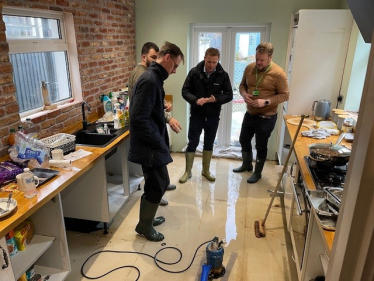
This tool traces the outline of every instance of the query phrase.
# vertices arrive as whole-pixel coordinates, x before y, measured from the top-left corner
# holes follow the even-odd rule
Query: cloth
[[[231,83],[227,72],[223,70],[222,66],[218,62],[215,72],[211,73],[209,80],[204,72],[204,66],[205,62],[201,61],[198,65],[190,70],[185,80],[182,90],[182,96],[190,105],[190,113],[192,116],[211,117],[216,117],[220,116],[221,108],[222,105],[229,102],[233,99],[233,93]],[[201,98],[208,98],[212,95],[216,98],[216,102],[212,103],[208,103],[201,106],[197,105],[196,101]]]
[[[165,93],[163,87],[164,80],[168,78],[169,74],[161,65],[156,62],[152,62],[150,66],[139,78],[134,87],[132,99],[130,106],[130,130],[131,134],[130,141],[130,146],[128,160],[132,162],[140,164],[145,167],[160,167],[165,166],[173,161],[170,155],[169,149],[169,142],[164,113],[164,103]]]
[[[147,69],[148,68],[141,64],[138,64],[132,71],[130,74],[128,81],[128,95],[130,100],[131,102],[131,100],[133,89],[138,79]]]
[[[264,73],[264,74],[258,86],[259,96],[254,96],[254,99],[270,99],[270,104],[266,106],[260,108],[247,105],[247,111],[251,114],[276,115],[277,113],[278,104],[288,100],[289,98],[289,91],[287,78],[285,73],[282,68],[273,62],[269,70],[265,73],[263,72],[258,72],[257,79]],[[257,63],[253,62],[246,67],[244,71],[242,79],[239,87],[240,93],[246,92],[251,93],[255,90],[257,81],[256,80],[256,64]]]
[[[317,139],[324,139],[332,135],[338,135],[339,133],[339,131],[335,129],[326,129],[321,128],[317,129],[311,129],[308,131],[303,131],[302,130],[301,135],[305,137],[309,137]]]
[[[243,152],[252,152],[252,146],[251,141],[254,136],[256,141],[257,159],[267,159],[267,148],[268,140],[274,128],[277,119],[277,115],[271,115],[271,119],[265,119],[255,115],[251,115],[247,112],[244,116],[240,135],[239,140],[242,147]]]
[[[199,139],[203,129],[204,129],[204,150],[213,150],[213,145],[218,127],[220,114],[222,105],[229,102],[233,99],[233,93],[231,83],[227,72],[223,70],[222,66],[218,63],[214,72],[210,74],[209,79],[204,71],[205,67],[205,61],[203,60],[195,67],[190,70],[185,80],[182,90],[182,96],[190,105],[190,123],[188,135],[189,140],[187,150],[189,152],[195,152],[198,145]],[[213,95],[217,101],[213,103],[207,103],[202,106],[196,104],[196,101],[201,98],[208,98]]]
[[[148,201],[155,204],[160,204],[161,199],[165,192],[167,187],[170,183],[170,180],[167,168],[166,166],[160,167],[148,167],[142,166],[142,169],[145,180],[144,189],[144,198]]]

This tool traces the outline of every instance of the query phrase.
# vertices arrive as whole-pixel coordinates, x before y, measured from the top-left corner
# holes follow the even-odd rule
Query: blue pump
[[[224,240],[218,242],[219,238],[218,237],[214,237],[211,242],[209,242],[206,248],[207,262],[207,264],[204,264],[203,267],[201,277],[201,281],[206,281],[209,279],[216,279],[222,277],[225,273],[225,268],[222,263],[223,263],[223,259],[224,249],[222,245],[226,242]]]

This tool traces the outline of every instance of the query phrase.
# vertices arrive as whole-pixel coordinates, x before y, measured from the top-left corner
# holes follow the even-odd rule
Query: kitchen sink
[[[89,124],[87,130],[81,130],[75,133],[76,139],[76,145],[85,146],[101,147],[105,147],[115,140],[118,137],[128,130],[128,127],[123,128],[119,129],[114,129],[112,125],[113,124],[109,124],[110,134],[101,134],[97,133],[95,124]]]

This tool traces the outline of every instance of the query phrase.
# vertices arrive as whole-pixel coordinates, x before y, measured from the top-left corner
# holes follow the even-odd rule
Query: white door
[[[220,118],[221,120],[219,126],[215,144],[221,147],[236,146],[240,146],[239,142],[239,138],[242,120],[246,110],[245,104],[239,93],[239,86],[245,67],[251,62],[255,60],[255,49],[258,44],[263,41],[269,41],[270,35],[270,27],[267,25],[238,25],[222,26],[200,25],[193,25],[191,29],[192,33],[190,63],[190,68],[195,67],[198,63],[204,59],[205,52],[207,48],[212,47],[219,49],[221,54],[220,62],[224,70],[228,72],[233,89],[234,96],[233,101],[223,106]],[[203,140],[203,133],[200,139]]]

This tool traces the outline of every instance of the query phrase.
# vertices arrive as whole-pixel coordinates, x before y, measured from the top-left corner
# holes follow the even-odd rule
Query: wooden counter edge
[[[80,170],[73,169],[72,171],[68,171],[52,167],[51,169],[59,170],[59,174],[49,182],[38,188],[38,195],[30,199],[24,198],[23,192],[14,193],[14,197],[17,201],[17,208],[9,215],[0,219],[0,238],[5,236],[6,234],[32,215],[53,198],[95,165],[95,163],[124,141],[129,137],[129,130],[125,132],[106,147],[102,148],[98,147],[82,146],[77,146],[76,150],[81,149],[92,152],[92,154],[73,162],[73,166]],[[7,197],[7,193],[1,191],[0,198]],[[9,157],[1,157],[1,161],[9,160]]]

